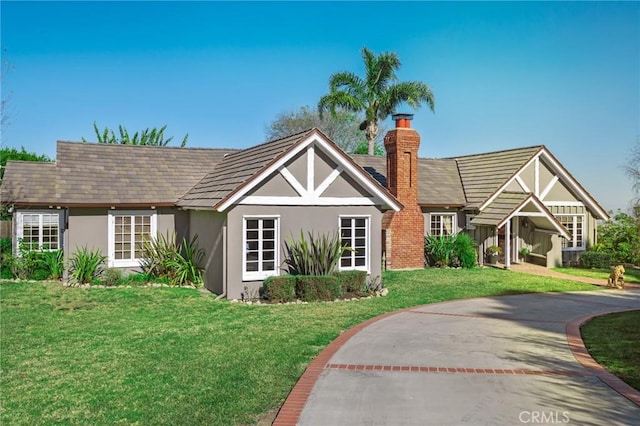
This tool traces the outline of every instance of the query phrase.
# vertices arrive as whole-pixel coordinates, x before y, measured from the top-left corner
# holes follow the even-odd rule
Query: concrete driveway
[[[640,394],[601,368],[586,353],[579,334],[579,325],[591,317],[612,312],[640,309],[640,292],[636,290],[534,294],[474,299],[427,305],[381,316],[347,331],[332,343],[313,361],[289,396],[273,425],[508,425],[529,424],[640,425]]]

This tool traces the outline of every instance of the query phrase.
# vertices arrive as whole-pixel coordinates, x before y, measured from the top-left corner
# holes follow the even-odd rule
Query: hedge
[[[291,275],[284,275],[282,276],[271,276],[264,280],[263,286],[264,294],[268,300],[276,302],[290,302],[296,300],[296,277]]]
[[[609,269],[612,262],[612,258],[611,253],[590,251],[586,251],[580,255],[579,262],[581,267],[588,268]]]
[[[343,294],[340,282],[335,276],[328,276],[298,275],[296,278],[296,292],[298,297],[304,301],[325,301],[334,300],[341,297]]]
[[[351,270],[347,271],[340,271],[333,274],[338,279],[343,293],[354,292],[362,292],[366,290],[366,283],[367,275],[366,271]]]

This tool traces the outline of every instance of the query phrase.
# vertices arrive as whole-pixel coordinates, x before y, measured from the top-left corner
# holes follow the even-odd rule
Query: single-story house
[[[575,260],[577,255],[596,240],[596,221],[609,219],[607,213],[544,146],[444,159],[418,159],[419,135],[410,125],[411,115],[395,115],[396,127],[385,136],[386,157],[346,154],[317,128],[242,150],[137,146],[66,142],[58,142],[55,163],[8,161],[0,192],[1,202],[12,206],[14,245],[18,242],[50,250],[64,248],[66,259],[81,246],[99,250],[106,256],[109,267],[134,271],[139,269],[140,241],[174,231],[180,240],[198,235],[200,247],[205,250],[204,279],[207,289],[230,298],[239,298],[245,287],[254,292],[266,277],[283,273],[283,241],[299,236],[301,230],[317,233],[339,233],[344,243],[356,249],[343,255],[339,268],[365,270],[372,278],[380,275],[383,268],[396,269],[424,267],[424,235],[446,235],[466,230],[479,242],[479,263],[484,261],[482,254],[488,245],[501,245],[505,250],[503,262],[507,268],[516,259],[519,248],[527,246],[551,267]]]

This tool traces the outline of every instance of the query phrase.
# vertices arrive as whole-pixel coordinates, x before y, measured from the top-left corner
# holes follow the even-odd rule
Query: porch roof
[[[498,196],[484,209],[471,220],[471,224],[478,226],[489,226],[500,228],[513,217],[526,217],[533,223],[536,228],[551,231],[569,239],[571,237],[568,231],[534,194],[528,193],[507,192],[505,191]]]

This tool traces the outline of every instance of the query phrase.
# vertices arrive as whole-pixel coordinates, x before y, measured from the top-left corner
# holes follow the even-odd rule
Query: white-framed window
[[[17,212],[17,235],[18,241],[21,241],[28,250],[33,250],[54,251],[60,249],[60,244],[59,213],[29,213]]]
[[[279,271],[279,253],[278,249],[279,235],[279,216],[243,216],[243,281],[262,280],[269,276],[277,275]]]
[[[340,260],[339,269],[344,270],[363,270],[369,272],[370,248],[370,216],[339,216],[339,228],[342,244],[351,248],[353,250],[345,251]]]
[[[430,220],[429,229],[430,235],[435,236],[444,236],[453,235],[456,231],[456,213],[430,213]]]
[[[585,216],[581,214],[579,215],[557,215],[557,218],[564,227],[568,230],[571,235],[571,240],[563,239],[562,242],[562,250],[585,250],[584,229],[584,224]]]
[[[140,265],[140,261],[143,243],[148,240],[157,236],[157,215],[155,211],[119,211],[115,210],[109,212],[108,219],[108,267],[135,267]]]

